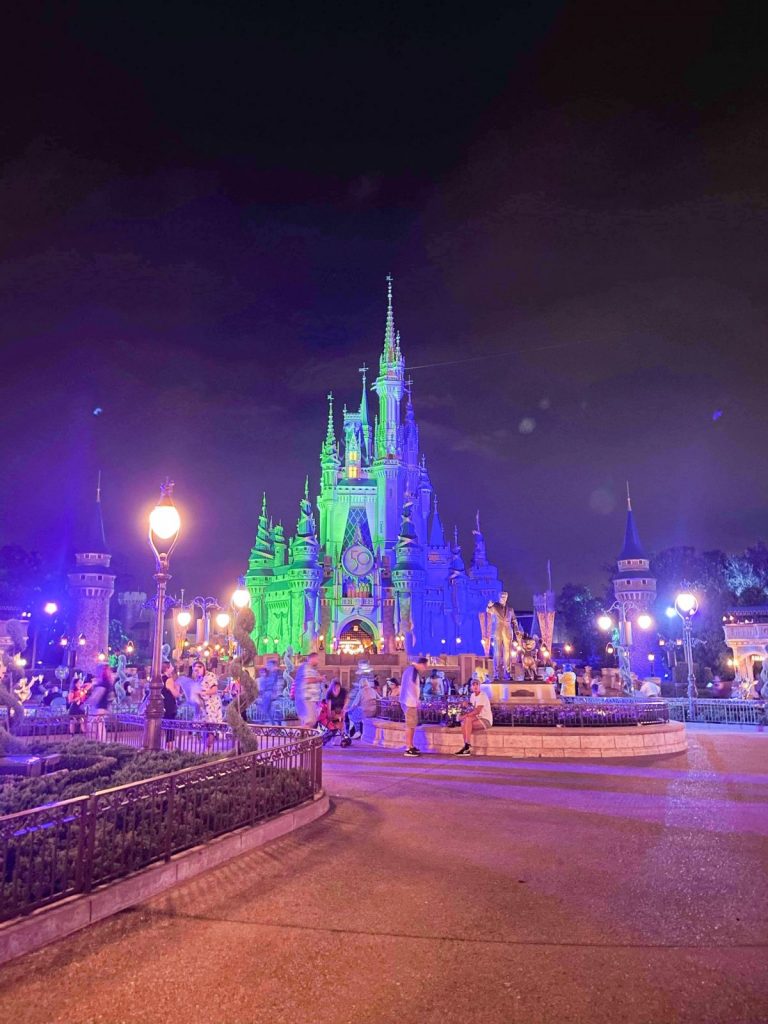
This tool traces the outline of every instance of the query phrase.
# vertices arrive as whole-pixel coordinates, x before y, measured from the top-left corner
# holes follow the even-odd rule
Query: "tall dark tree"
[[[597,627],[596,620],[604,606],[602,601],[593,595],[588,587],[567,583],[561,590],[557,598],[556,609],[562,625],[560,632],[566,634],[569,641],[574,647],[577,656],[586,660],[594,660],[602,654],[604,643]]]

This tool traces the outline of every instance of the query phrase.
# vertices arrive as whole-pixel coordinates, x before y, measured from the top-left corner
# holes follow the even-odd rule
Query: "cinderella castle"
[[[489,601],[497,601],[502,589],[496,568],[488,562],[478,514],[472,531],[473,549],[468,566],[463,559],[456,528],[448,537],[441,520],[436,493],[421,449],[410,381],[406,377],[399,332],[395,328],[392,298],[392,280],[389,276],[384,340],[377,373],[370,390],[376,394],[377,411],[370,417],[367,366],[362,366],[362,394],[354,412],[344,407],[341,437],[337,435],[332,394],[328,395],[327,428],[320,452],[320,489],[313,507],[307,479],[295,535],[288,540],[281,523],[272,524],[264,497],[246,578],[256,622],[253,637],[260,655],[292,646],[296,652],[367,654],[488,655],[491,626],[485,611]]]

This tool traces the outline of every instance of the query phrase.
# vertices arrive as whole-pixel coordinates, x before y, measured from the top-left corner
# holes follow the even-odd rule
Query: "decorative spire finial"
[[[392,287],[393,279],[391,274],[387,274],[387,308],[385,332],[384,351],[383,359],[387,361],[394,361],[396,357],[396,341],[394,323]]]
[[[304,498],[308,501],[309,497],[309,493],[308,474],[305,478]]]
[[[98,470],[97,479],[96,498],[96,502],[99,503],[101,502],[101,470]]]
[[[267,514],[267,504],[266,491],[264,491],[262,501],[262,508],[261,512],[262,516],[266,518]]]
[[[627,510],[630,511],[632,510],[631,503],[629,484],[628,480],[626,483],[627,497]]]
[[[330,390],[327,396],[327,398],[329,405],[326,438],[326,442],[332,444],[335,439],[333,419],[333,394]]]
[[[476,530],[479,534],[481,532],[480,527],[480,514],[479,510],[480,509],[476,510],[476,516],[475,520]]]

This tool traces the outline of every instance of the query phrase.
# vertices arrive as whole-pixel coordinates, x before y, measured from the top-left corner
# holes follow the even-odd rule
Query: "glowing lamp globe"
[[[249,606],[251,601],[250,594],[241,580],[237,588],[233,593],[231,600],[232,604],[236,609],[241,610]]]
[[[637,624],[639,628],[643,630],[647,630],[651,628],[653,624],[653,620],[651,616],[647,613],[643,613],[638,616],[637,620]]]
[[[220,612],[222,613],[217,614],[215,619],[217,627],[220,629],[225,629],[228,627],[230,620],[229,614],[225,612]]]
[[[192,620],[192,614],[187,610],[182,610],[177,615],[176,619],[178,626],[182,629],[186,629],[190,624]]]
[[[106,660],[106,656],[104,652],[100,651],[97,656],[97,660],[100,662],[104,662]]]
[[[81,633],[78,637],[77,641],[79,646],[85,646],[87,641],[85,635]]]
[[[160,540],[168,540],[174,537],[180,530],[180,519],[179,512],[173,504],[166,504],[162,501],[152,509],[149,519],[151,532]]]
[[[613,620],[608,614],[604,613],[597,618],[597,622],[598,628],[604,631],[607,631],[611,629],[613,625]]]
[[[46,614],[51,615],[55,615],[58,611],[58,606],[56,602],[50,601],[45,604],[43,609]]]
[[[694,615],[698,609],[698,602],[695,596],[689,592],[683,592],[678,594],[675,600],[675,608],[680,616],[687,617]]]
[[[677,613],[675,607],[669,606],[665,609],[665,613],[668,618],[674,618]]]

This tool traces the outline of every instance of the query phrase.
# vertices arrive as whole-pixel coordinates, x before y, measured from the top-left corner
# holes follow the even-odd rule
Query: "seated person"
[[[328,688],[325,699],[328,707],[330,720],[334,729],[342,729],[347,705],[348,693],[347,689],[343,687],[338,679],[333,679]]]
[[[649,699],[659,698],[661,695],[661,688],[658,682],[654,679],[649,678],[643,682],[639,689],[639,696]]]
[[[492,712],[489,698],[483,690],[479,679],[473,678],[471,685],[472,691],[470,697],[471,709],[460,718],[464,744],[463,748],[457,752],[457,756],[470,756],[472,752],[470,741],[473,731],[484,731],[492,727]]]

